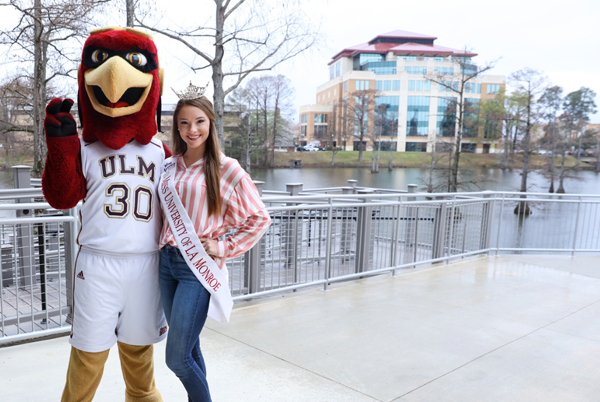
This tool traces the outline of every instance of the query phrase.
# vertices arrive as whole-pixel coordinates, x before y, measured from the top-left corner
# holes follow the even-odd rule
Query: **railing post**
[[[327,222],[326,250],[326,256],[325,277],[326,281],[324,285],[324,291],[328,291],[328,284],[327,280],[331,279],[331,252],[333,239],[332,238],[333,209],[332,206],[332,199],[330,196],[329,200],[329,204]]]
[[[447,204],[444,200],[444,197],[437,197],[435,198],[441,201],[438,210],[437,208],[435,214],[434,229],[432,251],[432,259],[441,258],[444,254],[445,244],[445,240],[447,229],[446,222],[447,224]]]
[[[371,234],[372,218],[372,206],[367,206],[365,207],[358,207],[357,221],[355,265],[355,273],[368,271],[369,263],[369,254]],[[373,194],[373,190],[358,190],[358,194]],[[361,200],[364,203],[370,203],[372,199],[371,197],[367,197]]]
[[[32,228],[30,224],[17,225],[17,246],[19,254],[18,263],[19,275],[20,279],[19,286],[30,286],[35,284],[35,270],[32,271],[33,262],[31,257],[32,253]],[[19,165],[12,167],[14,179],[14,188],[31,188],[30,173],[33,168],[29,166]],[[17,217],[29,217],[33,214],[31,210],[16,210]],[[32,198],[21,198],[16,200],[17,203],[32,203]]]
[[[343,261],[347,261],[351,254],[351,247],[352,229],[348,230],[352,227],[350,220],[352,219],[353,209],[352,207],[343,207],[342,210],[341,238],[340,241],[340,255]],[[342,187],[342,194],[347,195],[354,193],[354,187]]]
[[[491,238],[493,218],[494,204],[494,199],[491,199],[491,193],[482,195],[484,196],[482,197],[488,199],[488,201],[484,202],[482,206],[482,229],[481,234],[480,249],[490,249],[491,245]],[[488,253],[489,256],[489,250]]]
[[[348,187],[349,187],[353,189],[352,192],[353,193],[355,192],[357,185],[357,180],[353,179],[349,179],[348,181],[347,179]]]
[[[66,320],[68,323],[72,323],[73,302],[73,272],[78,248],[76,243],[76,239],[78,231],[78,224],[76,220],[72,222],[64,223],[64,233],[65,265],[65,280],[67,304],[70,310]],[[78,220],[78,205],[76,207],[63,211],[63,215],[72,217]]]
[[[405,242],[404,246],[403,259],[402,258],[403,265],[412,263],[416,261],[414,254],[416,250],[416,208],[412,206],[406,206],[406,219]],[[415,193],[418,185],[412,184],[407,185],[408,193]],[[415,227],[415,238],[413,244],[413,237],[410,228]],[[407,197],[407,202],[416,201],[416,197]],[[414,225],[412,224],[414,219]]]
[[[582,197],[579,197],[579,200],[577,209],[577,213],[576,217],[574,234],[572,250],[571,254],[572,258],[575,254],[577,238],[577,233],[579,225],[580,212],[581,208],[582,201]]]
[[[286,268],[294,268],[294,282],[298,282],[298,260],[297,256],[298,252],[298,241],[301,240],[302,232],[302,226],[298,225],[299,215],[299,210],[294,211],[287,212],[287,218],[284,229],[284,240],[285,242],[284,247],[286,258]],[[290,196],[297,197],[302,190],[303,184],[301,183],[290,183],[286,185],[286,190]],[[297,203],[288,203],[285,205],[290,206],[298,205]],[[297,234],[300,230],[300,236]]]
[[[402,197],[398,197],[399,204],[393,208],[397,211],[394,215],[394,219],[392,227],[391,243],[390,245],[391,249],[390,256],[390,267],[395,267],[397,264],[399,231],[400,227],[400,214],[402,201]],[[396,278],[396,270],[392,270],[392,276]]]
[[[263,238],[252,247],[244,256],[244,283],[248,290],[248,294],[258,293],[261,290],[260,281],[261,261],[266,249],[265,245],[266,241],[264,235]],[[252,181],[257,189],[259,196],[262,196],[264,186],[264,182],[260,181]]]

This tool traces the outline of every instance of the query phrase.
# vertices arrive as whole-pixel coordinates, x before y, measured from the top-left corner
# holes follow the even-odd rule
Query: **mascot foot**
[[[154,372],[153,349],[153,345],[141,346],[130,345],[118,342],[118,346],[123,376],[126,386],[126,402],[163,402],[162,398],[158,390],[155,385]]]
[[[67,375],[67,381],[61,399],[62,402],[85,402],[92,401],[103,374],[104,366],[109,354],[109,350],[96,353],[85,352],[72,347]]]

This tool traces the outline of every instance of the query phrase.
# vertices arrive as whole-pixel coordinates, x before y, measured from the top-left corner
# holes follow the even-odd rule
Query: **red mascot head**
[[[155,116],[159,107],[162,88],[163,75],[159,65],[156,48],[151,36],[141,31],[130,28],[109,27],[93,30],[84,45],[81,64],[78,75],[80,116],[83,129],[82,138],[88,142],[99,140],[106,146],[117,151],[133,139],[143,145],[148,144],[157,131],[157,126]]]

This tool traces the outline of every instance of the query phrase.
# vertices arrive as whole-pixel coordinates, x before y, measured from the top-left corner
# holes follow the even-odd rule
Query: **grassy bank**
[[[275,153],[275,167],[289,167],[289,160],[302,160],[302,167],[331,167],[332,151],[321,151],[319,152],[296,152],[292,153],[282,152]],[[489,168],[500,167],[503,157],[499,154],[476,154],[462,153],[460,159],[460,167],[464,168],[475,167]],[[408,153],[393,153],[393,159],[392,163],[394,168],[419,168],[427,166],[431,163],[431,154],[420,152]],[[335,167],[359,167],[370,168],[372,152],[368,151],[363,152],[363,162],[358,162],[358,151],[339,151],[335,158]],[[530,169],[540,169],[549,164],[549,158],[541,155],[531,155],[529,161]],[[515,155],[508,167],[513,168],[522,168],[523,155]],[[381,152],[380,159],[380,169],[386,169],[389,164],[389,152]],[[575,158],[569,156],[566,161],[568,166],[574,166]],[[439,164],[447,167],[447,159],[443,159]]]

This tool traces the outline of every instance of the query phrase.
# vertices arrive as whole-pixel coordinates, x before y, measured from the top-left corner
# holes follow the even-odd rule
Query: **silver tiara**
[[[193,85],[191,80],[189,86],[182,91],[177,91],[171,87],[172,91],[182,100],[190,100],[197,99],[202,97],[208,86],[210,82],[209,81],[205,87],[200,87]]]

